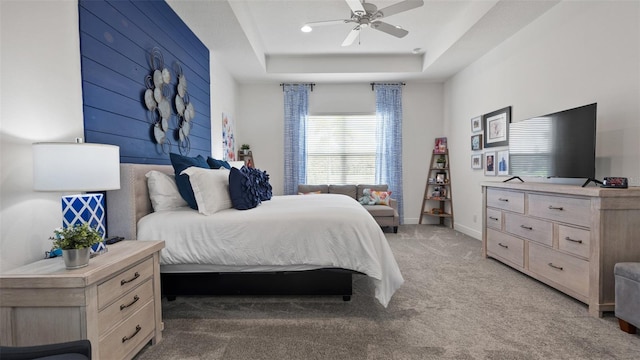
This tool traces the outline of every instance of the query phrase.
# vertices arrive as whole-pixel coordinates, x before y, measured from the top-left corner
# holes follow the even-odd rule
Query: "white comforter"
[[[269,201],[264,202],[254,209],[242,211],[231,209],[223,210],[210,216],[205,216],[189,208],[172,211],[155,212],[144,217],[139,221],[137,239],[142,240],[163,239],[166,247],[161,253],[161,264],[209,264],[239,266],[272,265],[276,266],[309,265],[324,267],[337,267],[361,272],[372,278],[375,286],[375,296],[385,308],[392,296],[404,281],[392,252],[382,231],[370,214],[357,202],[348,196],[332,194],[275,196]]]

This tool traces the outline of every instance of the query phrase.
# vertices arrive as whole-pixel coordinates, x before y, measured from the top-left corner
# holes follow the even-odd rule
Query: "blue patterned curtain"
[[[296,194],[297,184],[306,184],[306,127],[308,116],[308,98],[310,85],[304,84],[283,84],[284,96],[284,194],[289,195]]]
[[[378,142],[376,152],[376,183],[387,184],[392,192],[392,197],[398,200],[398,210],[400,218],[400,223],[404,224],[403,209],[402,151],[402,84],[375,84],[376,100],[377,134]]]

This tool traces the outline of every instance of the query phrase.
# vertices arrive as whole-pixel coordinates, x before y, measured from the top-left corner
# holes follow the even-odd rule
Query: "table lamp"
[[[120,162],[118,146],[92,143],[84,143],[78,138],[75,143],[56,143],[50,142],[36,143],[32,144],[34,165],[34,191],[45,191],[68,192],[75,191],[102,191],[120,189]],[[62,227],[68,227],[83,223],[87,223],[102,233],[103,240],[106,236],[106,228],[105,193],[89,193],[76,195],[67,195],[62,197]]]

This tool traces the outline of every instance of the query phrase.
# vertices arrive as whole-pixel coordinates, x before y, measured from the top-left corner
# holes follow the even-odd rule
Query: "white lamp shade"
[[[89,143],[35,143],[32,147],[33,151],[34,173],[34,190],[43,191],[97,191],[114,190],[120,188],[120,169],[119,146]]]

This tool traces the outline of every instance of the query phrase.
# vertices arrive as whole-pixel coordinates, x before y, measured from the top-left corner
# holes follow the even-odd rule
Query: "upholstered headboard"
[[[174,171],[172,165],[138,164],[120,164],[120,190],[107,191],[107,227],[109,236],[121,236],[127,239],[132,240],[137,238],[137,222],[144,216],[153,211],[148,191],[146,173],[152,170],[160,171],[168,174],[173,175]]]

